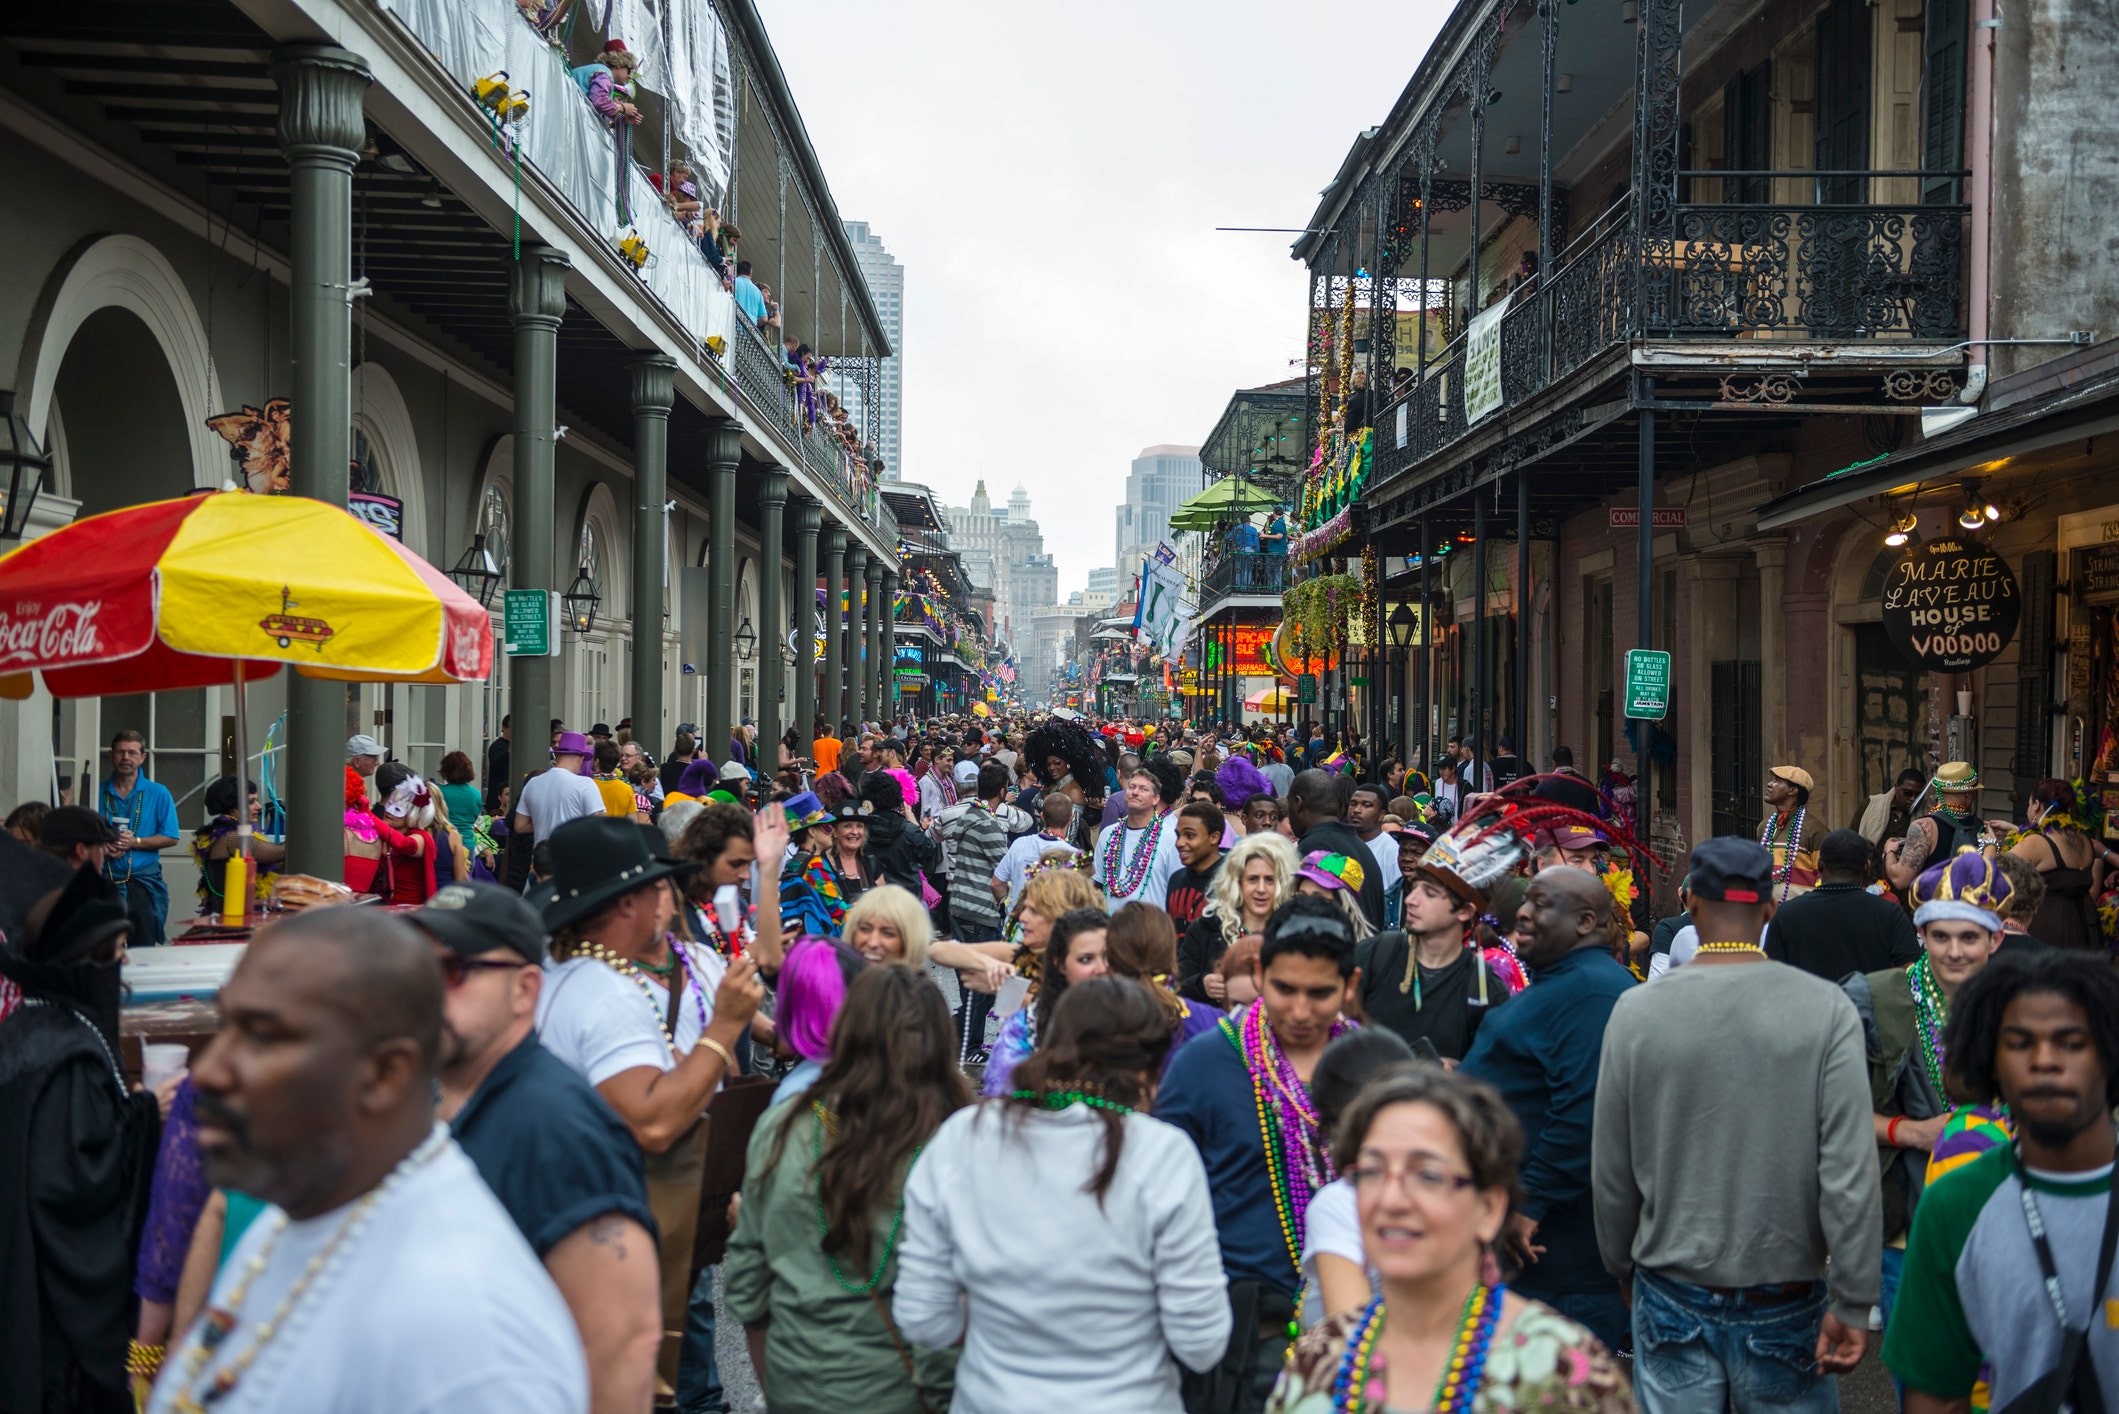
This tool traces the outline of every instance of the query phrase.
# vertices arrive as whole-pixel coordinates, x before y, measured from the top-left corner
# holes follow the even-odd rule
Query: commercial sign
[[[2091,604],[2119,602],[2119,541],[2110,541],[2098,545],[2079,548],[2072,551],[2072,581],[2080,602]]]
[[[1894,645],[1915,665],[1931,672],[1965,672],[1991,663],[2011,643],[2021,616],[2021,595],[2007,562],[1983,542],[1962,538],[1951,538],[1911,546],[1887,574],[1881,596],[1881,620]]]
[[[379,532],[399,541],[403,541],[403,502],[397,498],[377,493],[348,492],[348,509],[357,518]]]
[[[508,656],[541,657],[555,656],[558,642],[559,596],[555,590],[504,590],[503,622],[504,650]]]
[[[1686,510],[1682,507],[1658,507],[1652,509],[1652,529],[1683,529],[1686,524]],[[1611,506],[1609,513],[1609,524],[1611,529],[1636,528],[1641,524],[1638,505],[1628,506]]]
[[[1666,651],[1635,649],[1627,651],[1625,667],[1625,718],[1642,720],[1660,720],[1668,715],[1669,705],[1672,655]]]

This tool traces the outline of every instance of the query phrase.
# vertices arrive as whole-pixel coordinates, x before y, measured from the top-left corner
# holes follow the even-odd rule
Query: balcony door
[[[1871,17],[1866,0],[1833,0],[1818,14],[1818,40],[1814,48],[1816,71],[1815,167],[1821,172],[1861,171],[1871,167],[1870,120],[1872,53]],[[1851,177],[1823,182],[1820,199],[1827,203],[1860,203],[1866,198],[1866,179]]]

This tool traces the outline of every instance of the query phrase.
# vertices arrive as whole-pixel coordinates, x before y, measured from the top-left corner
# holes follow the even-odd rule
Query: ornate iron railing
[[[1287,587],[1288,557],[1283,553],[1233,552],[1225,555],[1207,571],[1202,585],[1201,602],[1210,603],[1224,596],[1242,594],[1281,594]]]
[[[1626,339],[1633,330],[1633,246],[1631,230],[1622,213],[1600,233],[1594,233],[1556,271],[1548,285],[1553,357],[1551,376],[1556,379],[1569,375],[1606,349]]]
[[[806,467],[829,487],[838,499],[863,520],[895,538],[897,520],[874,487],[857,486],[844,446],[824,424],[804,425],[797,395],[784,377],[784,360],[747,321],[739,319],[732,342],[732,361],[737,389],[751,409],[769,422],[785,442],[797,452]]]

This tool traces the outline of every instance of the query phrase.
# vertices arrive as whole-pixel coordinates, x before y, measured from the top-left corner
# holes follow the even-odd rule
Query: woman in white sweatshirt
[[[963,1338],[952,1414],[1073,1414],[1104,1409],[1174,1414],[1182,1409],[1178,1360],[1197,1372],[1212,1368],[1226,1347],[1231,1321],[1204,1166],[1186,1134],[1146,1114],[1171,1036],[1167,1013],[1153,995],[1132,980],[1100,978],[1072,986],[1054,1010],[1049,1037],[1016,1069],[1011,1094],[953,1115],[931,1139],[909,1179],[893,1313],[906,1341],[944,1348]]]

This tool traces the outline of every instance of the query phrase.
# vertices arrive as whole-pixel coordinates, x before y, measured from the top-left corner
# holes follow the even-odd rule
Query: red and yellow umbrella
[[[138,505],[75,522],[0,557],[0,696],[28,696],[31,671],[58,697],[162,691],[269,677],[287,663],[306,676],[341,680],[452,683],[486,678],[494,649],[488,612],[420,557],[340,508],[307,498],[228,491]]]

